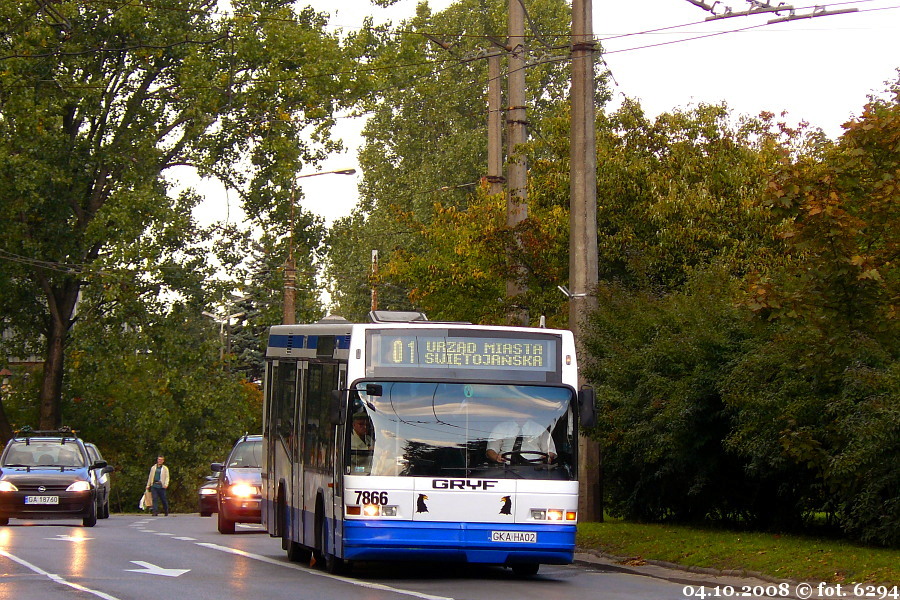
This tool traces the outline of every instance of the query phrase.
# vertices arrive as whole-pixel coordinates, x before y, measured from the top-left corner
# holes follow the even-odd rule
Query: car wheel
[[[97,510],[96,505],[92,501],[89,515],[83,518],[83,527],[92,527],[96,525],[97,521]]]
[[[0,517],[0,526],[5,526],[9,524],[9,518],[7,517]]]
[[[219,533],[224,534],[235,534],[235,522],[228,519],[223,515],[222,511],[219,511],[218,516],[218,520],[217,524]]]
[[[200,513],[199,513],[201,517],[210,517],[212,513],[207,511],[200,511]]]

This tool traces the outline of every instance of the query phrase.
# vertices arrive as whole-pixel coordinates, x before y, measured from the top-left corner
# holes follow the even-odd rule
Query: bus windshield
[[[574,459],[576,436],[572,391],[569,387],[475,383],[434,383],[377,381],[367,380],[354,386],[345,445],[345,473],[354,475],[449,477],[527,478],[572,480],[576,478]],[[383,392],[380,396],[365,394],[366,384],[379,384]]]

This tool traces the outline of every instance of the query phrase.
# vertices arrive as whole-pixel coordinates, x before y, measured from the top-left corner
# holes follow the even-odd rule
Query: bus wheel
[[[347,566],[344,560],[333,555],[333,554],[325,553],[325,564],[324,569],[327,573],[336,575],[345,573]]]
[[[538,573],[540,565],[537,563],[515,563],[510,565],[513,572],[517,577],[528,577],[536,575]]]
[[[275,535],[281,536],[283,540],[287,539],[286,530],[286,510],[285,495],[283,486],[279,486],[275,510]],[[283,545],[283,549],[287,549],[287,547]]]
[[[344,572],[345,564],[343,560],[328,552],[326,542],[327,528],[324,517],[321,512],[317,512],[316,524],[317,542],[317,546],[315,556],[317,565],[322,565],[322,567],[328,574],[340,574]]]
[[[311,551],[298,543],[283,538],[288,560],[292,562],[309,563],[312,555]]]

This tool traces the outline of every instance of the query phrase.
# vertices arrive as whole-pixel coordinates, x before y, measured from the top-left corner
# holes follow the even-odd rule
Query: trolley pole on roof
[[[592,29],[592,0],[572,0],[572,62],[570,158],[570,217],[569,284],[571,292],[566,291],[569,301],[569,326],[573,333],[580,355],[584,355],[582,342],[584,321],[597,304],[596,290],[598,282],[596,147],[594,92],[594,64],[595,42]],[[603,521],[601,477],[601,460],[599,444],[580,434],[578,478],[580,483],[579,504],[579,521]],[[579,375],[579,383],[584,384],[583,378]]]

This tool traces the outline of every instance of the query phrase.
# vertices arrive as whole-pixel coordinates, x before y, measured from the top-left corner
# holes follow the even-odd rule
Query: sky
[[[764,110],[780,114],[787,110],[786,120],[793,124],[803,120],[823,129],[832,139],[841,135],[841,124],[860,112],[869,94],[882,92],[900,65],[900,0],[865,0],[822,4],[827,11],[856,8],[859,12],[766,25],[776,15],[760,14],[705,21],[713,14],[696,5],[704,0],[593,0],[593,31],[603,45],[605,61],[613,76],[614,102],[626,97],[639,99],[646,112],[652,116],[674,109],[724,101],[738,114],[755,115]],[[305,208],[322,216],[328,224],[350,213],[357,202],[357,187],[362,173],[353,176],[325,175],[301,179]],[[320,11],[332,13],[331,27],[349,30],[357,28],[367,14],[378,22],[398,22],[413,15],[417,0],[402,0],[386,10],[366,0],[300,0]],[[200,186],[208,198],[196,212],[201,222],[226,219],[237,223],[242,219],[236,196],[207,181]],[[360,119],[339,119],[338,135],[350,149],[303,173],[359,167],[356,158],[363,124]],[[746,12],[751,6],[747,0],[723,0],[715,3],[716,14],[728,5],[736,12]],[[795,3],[796,15],[812,14],[813,4]],[[449,6],[452,0],[429,0],[434,12]],[[184,174],[184,181],[191,182],[190,174]]]

